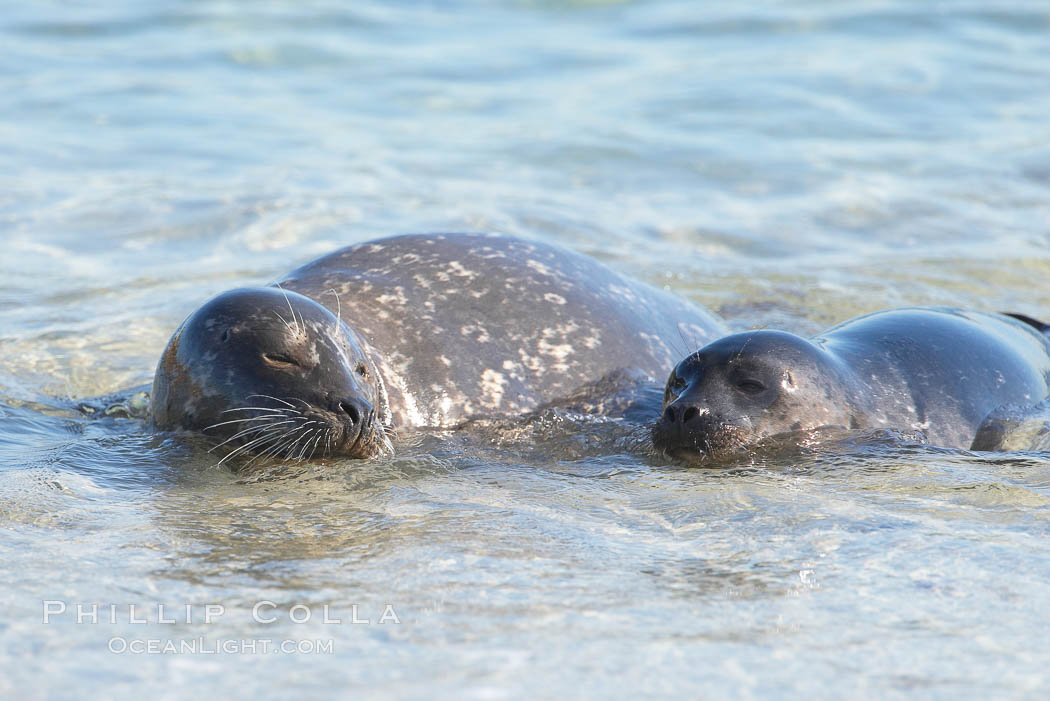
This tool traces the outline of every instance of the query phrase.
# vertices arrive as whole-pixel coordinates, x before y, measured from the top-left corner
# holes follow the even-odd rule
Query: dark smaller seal
[[[850,320],[808,340],[784,331],[764,330],[731,335],[703,347],[677,364],[667,381],[662,415],[651,432],[655,447],[674,456],[689,459],[726,458],[766,437],[829,426],[868,429],[888,428],[924,432],[932,444],[969,449],[986,417],[1003,407],[1030,408],[1050,395],[1050,342],[1044,332],[1049,327],[1026,317],[976,312],[950,308],[907,308],[877,312]]]

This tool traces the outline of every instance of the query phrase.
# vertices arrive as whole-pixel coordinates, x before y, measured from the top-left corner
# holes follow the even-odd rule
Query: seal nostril
[[[360,421],[360,413],[357,407],[350,403],[344,402],[340,402],[339,405],[340,409],[348,415],[353,424],[358,424]]]
[[[682,422],[686,423],[699,415],[699,410],[695,407],[688,407],[684,412]]]
[[[674,423],[675,419],[674,410],[671,406],[665,409],[663,417],[664,421],[668,423]]]

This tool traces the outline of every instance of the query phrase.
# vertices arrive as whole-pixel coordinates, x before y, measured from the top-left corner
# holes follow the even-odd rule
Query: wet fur
[[[750,332],[721,339],[682,359],[668,380],[662,416],[652,425],[653,447],[670,455],[709,458],[731,455],[771,436],[829,426],[923,432],[936,445],[966,449],[974,445],[984,420],[1000,407],[1032,407],[1047,397],[1050,380],[1050,342],[1041,332],[1050,327],[1029,318],[942,308],[913,308],[878,312],[843,323],[810,340],[777,331]]]

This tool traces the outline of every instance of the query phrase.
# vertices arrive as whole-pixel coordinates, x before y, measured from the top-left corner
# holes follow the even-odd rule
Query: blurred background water
[[[263,282],[340,245],[398,232],[489,229],[558,242],[713,308],[739,329],[770,325],[808,334],[859,313],[901,304],[948,304],[1050,317],[1050,3],[1040,0],[695,3],[678,1],[304,2],[53,2],[7,3],[0,24],[0,382],[0,693],[25,698],[179,696],[202,692],[295,698],[320,691],[394,698],[491,698],[591,696],[1034,696],[1047,688],[1050,665],[1050,453],[972,454],[873,438],[713,471],[683,470],[638,456],[617,426],[543,424],[543,441],[474,442],[438,435],[410,440],[391,461],[310,465],[280,479],[249,480],[218,468],[194,445],[156,436],[137,420],[83,417],[74,402],[147,383],[170,332],[200,301],[228,287]],[[333,654],[116,654],[112,639],[197,639],[333,640]],[[192,604],[191,623],[160,623],[157,603],[179,611]],[[99,624],[75,621],[77,603],[103,605]],[[276,624],[253,622],[252,605],[274,601]],[[44,600],[66,602],[70,610],[43,624]],[[314,612],[308,624],[289,620],[296,603]],[[222,618],[201,622],[206,604],[226,606]],[[401,623],[377,623],[389,604]],[[130,623],[133,603],[151,622]],[[354,605],[369,625],[347,623]],[[324,604],[343,624],[321,622]]]

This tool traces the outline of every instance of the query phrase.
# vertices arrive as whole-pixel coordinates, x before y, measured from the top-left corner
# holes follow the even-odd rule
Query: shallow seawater
[[[321,462],[241,475],[219,466],[205,444],[154,434],[137,419],[83,414],[77,404],[147,384],[170,332],[201,300],[232,286],[261,283],[340,245],[404,231],[494,230],[560,243],[717,310],[736,328],[777,327],[808,334],[865,311],[908,304],[948,304],[1050,317],[1050,61],[1050,2],[779,2],[600,2],[380,3],[366,2],[41,2],[13,4],[0,17],[0,161],[0,588],[0,694],[28,698],[225,695],[300,698],[311,691],[390,698],[647,697],[1039,696],[1050,684],[1050,452],[968,453],[882,435],[857,436],[705,470],[669,464],[639,449],[639,426],[550,412],[516,425],[404,437],[395,457],[372,462]],[[138,654],[130,645],[194,642],[211,651],[230,641],[256,641],[256,651]],[[300,642],[291,653],[263,651],[261,640]]]

